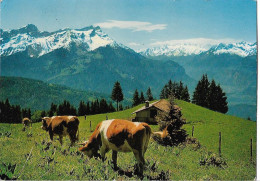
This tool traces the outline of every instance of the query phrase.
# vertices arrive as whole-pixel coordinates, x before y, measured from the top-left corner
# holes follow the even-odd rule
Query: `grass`
[[[144,176],[144,180],[155,179],[192,180],[253,180],[256,175],[256,123],[235,117],[221,114],[206,109],[183,101],[176,100],[176,102],[182,109],[183,117],[186,118],[187,123],[184,127],[191,136],[192,125],[194,128],[194,136],[198,139],[202,146],[200,149],[196,149],[191,145],[181,145],[177,147],[164,147],[151,140],[147,151],[145,157],[147,164]],[[51,144],[48,134],[40,128],[41,123],[34,123],[33,128],[22,131],[22,124],[0,124],[0,173],[4,164],[17,165],[12,176],[24,180],[54,180],[69,180],[82,179],[86,180],[103,179],[110,180],[115,179],[119,180],[124,179],[141,179],[133,174],[136,161],[132,153],[118,153],[118,165],[123,170],[116,172],[112,169],[111,160],[111,152],[107,153],[107,160],[103,162],[97,159],[89,159],[78,151],[78,146],[69,148],[69,139],[65,137],[63,146],[60,145],[57,139]],[[88,116],[86,121],[83,117],[79,117],[80,121],[80,141],[86,140],[92,133],[89,126],[89,121],[91,120],[93,130],[100,121],[106,119],[106,114],[109,119],[116,118],[128,119],[134,116],[130,114],[143,105],[140,105],[134,108],[119,112],[113,113]],[[222,134],[222,158],[226,161],[227,165],[222,168],[216,167],[211,165],[207,166],[201,166],[199,161],[211,153],[218,154],[218,135],[220,131]],[[250,160],[250,139],[253,138],[253,161]],[[154,132],[158,130],[158,126],[151,126]]]

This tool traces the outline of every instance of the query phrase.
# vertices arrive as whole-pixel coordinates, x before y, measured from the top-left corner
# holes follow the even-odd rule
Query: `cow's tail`
[[[151,128],[148,124],[144,123],[143,124],[143,125],[145,129],[145,137],[146,139],[144,141],[144,151],[143,155],[145,153],[148,147],[149,141],[152,134],[152,132]]]

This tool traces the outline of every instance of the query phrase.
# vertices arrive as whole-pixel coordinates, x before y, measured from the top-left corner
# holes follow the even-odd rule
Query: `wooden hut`
[[[150,104],[149,101],[146,101],[144,106],[141,108],[132,113],[133,115],[135,112],[136,116],[133,120],[133,121],[138,122],[146,122],[152,124],[157,124],[156,117],[159,111],[169,112],[170,104],[167,100],[163,99],[161,100],[160,100]]]

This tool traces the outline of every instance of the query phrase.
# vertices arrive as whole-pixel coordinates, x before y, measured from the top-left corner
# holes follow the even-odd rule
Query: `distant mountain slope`
[[[91,92],[81,91],[58,85],[47,83],[40,81],[31,79],[15,77],[0,77],[0,100],[4,100],[8,98],[11,104],[15,104],[21,105],[22,108],[30,108],[34,110],[45,110],[49,109],[52,102],[58,104],[64,101],[64,100],[68,100],[70,103],[76,107],[78,107],[80,100],[86,101],[91,101],[97,98],[105,98],[111,101],[108,95]]]
[[[148,59],[128,48],[115,42],[101,31],[100,27],[87,27],[80,30],[74,30],[66,29],[50,33],[37,31],[36,26],[30,25],[23,29],[15,30],[8,32],[2,31],[3,38],[2,41],[5,42],[1,45],[2,53],[1,68],[3,76],[14,76],[38,79],[52,83],[62,84],[73,88],[110,94],[115,82],[118,81],[121,83],[125,96],[131,97],[135,89],[146,91],[150,86],[154,95],[158,96],[165,83],[171,79],[174,81],[178,81],[182,80],[185,84],[194,85],[195,81],[186,74],[184,68],[172,61],[158,62]],[[20,45],[16,36],[28,36],[33,37],[33,40],[29,39],[21,39],[21,48],[18,50],[16,45]],[[48,42],[37,44],[39,37],[40,37]],[[54,35],[54,39],[50,38]]]
[[[247,119],[250,118],[251,120],[256,121],[257,119],[257,112],[256,105],[238,104],[240,105],[233,105],[229,106],[229,109],[228,114],[233,115]]]
[[[256,55],[257,50],[255,49],[257,48],[256,43],[250,43],[242,41],[243,42],[231,43],[224,43],[216,41],[204,39],[196,39],[188,41],[190,40],[183,41],[179,41],[173,44],[169,41],[168,44],[146,49],[147,50],[140,50],[139,53],[147,57],[162,56],[168,56],[166,57],[175,56],[181,56],[198,55],[204,53],[209,54],[207,53],[211,53],[215,55],[225,54],[236,55],[243,57],[254,55]]]
[[[250,116],[251,118],[255,118],[255,112],[251,110],[253,105],[256,110],[256,104],[257,72],[257,59],[256,55],[247,56],[245,57],[228,53],[218,54],[208,51],[209,52],[202,53],[198,55],[180,56],[158,56],[150,57],[160,62],[165,61],[171,60],[178,63],[185,68],[185,70],[188,75],[196,80],[200,80],[201,76],[204,74],[208,75],[209,79],[214,79],[218,83],[220,83],[224,90],[227,94],[229,106],[232,107],[232,115],[241,116],[239,106],[237,105],[242,105],[246,104],[251,106],[243,106],[244,112],[251,113],[243,118]]]

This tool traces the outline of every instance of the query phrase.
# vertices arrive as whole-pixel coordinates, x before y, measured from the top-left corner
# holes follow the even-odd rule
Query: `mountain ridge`
[[[179,56],[187,56],[194,55],[207,54],[211,53],[217,55],[222,54],[226,54],[237,55],[243,57],[254,55],[256,55],[256,46],[257,48],[256,42],[254,43],[250,43],[243,41],[239,42],[233,43],[219,43],[211,45],[207,44],[199,45],[201,44],[183,42],[185,43],[180,42],[179,44],[171,45],[163,45],[151,48],[149,48],[145,50],[139,50],[138,52],[143,55],[147,57],[166,56],[166,57]]]
[[[31,49],[29,56],[34,57],[39,57],[60,48],[69,48],[72,42],[73,43],[84,45],[86,51],[92,51],[100,47],[104,47],[108,45],[113,46],[121,46],[118,44],[106,34],[103,32],[99,26],[96,27],[92,26],[86,27],[79,29],[69,29],[69,28],[58,30],[53,32],[39,31],[35,25],[30,24],[17,30],[5,31],[1,30],[1,51],[0,56],[9,56],[19,52],[23,52],[27,49]]]

